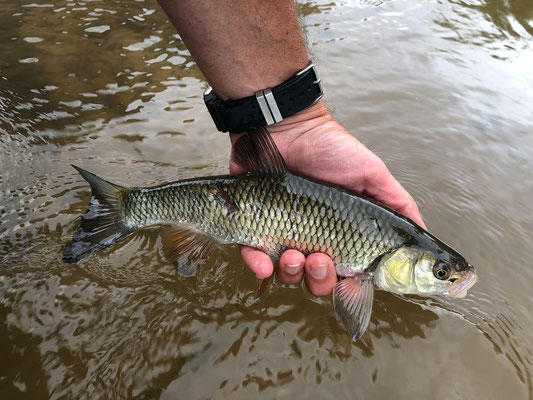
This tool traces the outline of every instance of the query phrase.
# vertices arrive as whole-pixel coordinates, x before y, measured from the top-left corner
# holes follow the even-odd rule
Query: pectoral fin
[[[351,277],[346,278],[337,283],[333,292],[333,300],[334,308],[338,317],[348,331],[354,341],[360,338],[367,329],[370,319],[373,301],[374,289],[374,280],[373,276],[363,273],[356,273]]]

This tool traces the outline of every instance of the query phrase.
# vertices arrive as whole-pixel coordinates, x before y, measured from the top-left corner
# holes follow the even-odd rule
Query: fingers
[[[406,216],[410,218],[424,229],[428,229],[422,219],[417,205],[410,195],[407,194],[408,198],[405,201],[405,206],[396,210]]]
[[[270,276],[273,272],[273,265],[271,260],[269,256],[264,253],[260,251],[247,246],[240,246],[241,256],[246,266],[255,273],[257,277],[262,279]]]
[[[384,187],[384,191],[389,191],[385,195],[392,207],[392,208],[409,218],[425,229],[426,227],[419,212],[418,207],[413,198],[409,194],[392,175],[388,174],[387,180],[389,181],[387,186]]]
[[[365,192],[372,197],[397,211],[411,219],[425,229],[426,227],[420,215],[417,205],[412,197],[390,173],[384,162],[376,156],[374,155],[368,159],[365,165]]]
[[[301,252],[294,250],[288,250],[281,256],[279,268],[276,273],[276,277],[282,282],[288,284],[294,284],[300,282],[305,272],[305,278],[306,284],[310,292],[316,296],[325,296],[331,294],[333,288],[337,282],[337,277],[333,263],[330,257],[326,254],[316,253],[309,255],[306,259]]]
[[[301,252],[294,250],[288,250],[281,256],[279,267],[276,273],[277,280],[287,284],[295,284],[301,281],[305,270],[305,281],[308,288],[311,293],[316,296],[325,296],[331,294],[333,288],[337,282],[337,277],[333,263],[330,257],[326,254],[316,253],[309,255],[306,259]]]
[[[280,259],[279,266],[276,272],[276,276],[279,281],[286,284],[296,284],[300,282],[305,273],[305,281],[308,288],[311,293],[316,296],[325,296],[331,294],[334,286],[337,282],[337,277],[333,263],[330,257],[326,254],[316,253],[312,254],[305,258],[303,254],[295,250],[287,250]],[[265,253],[247,246],[241,246],[241,255],[245,265],[253,271],[258,277],[262,279],[271,275],[273,271],[273,266],[271,260]]]
[[[425,229],[426,227],[420,215],[417,205],[412,197],[401,185],[387,170],[387,176],[385,177],[386,183],[383,189],[385,193],[384,194],[393,208],[397,211],[411,219]]]
[[[337,282],[337,277],[333,263],[330,257],[325,254],[317,253],[307,256],[305,263],[305,279],[307,287],[312,294],[316,296],[323,296],[331,294],[335,285]]]
[[[279,267],[276,271],[276,278],[281,282],[287,284],[294,284],[299,283],[302,279],[304,271],[305,258],[303,254],[298,251],[294,250],[288,250],[280,257]]]

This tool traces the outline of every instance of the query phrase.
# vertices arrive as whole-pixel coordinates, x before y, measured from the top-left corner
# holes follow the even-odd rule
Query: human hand
[[[382,160],[369,150],[334,120],[320,101],[307,109],[286,119],[279,123],[268,128],[271,135],[291,172],[297,175],[316,179],[338,185],[370,197],[390,207],[408,217],[425,228],[416,204],[413,199],[390,173]],[[281,257],[276,274],[277,279],[286,284],[295,284],[301,281],[305,273],[306,284],[311,293],[318,296],[330,294],[337,281],[333,262],[328,255],[320,253],[311,254],[306,257],[296,250],[287,250]],[[265,253],[247,246],[241,246],[241,255],[245,264],[260,278],[269,277],[273,272],[273,265],[271,260]],[[230,172],[236,174],[245,172],[236,162],[232,156],[230,163]],[[232,135],[231,139],[233,145],[239,135]]]

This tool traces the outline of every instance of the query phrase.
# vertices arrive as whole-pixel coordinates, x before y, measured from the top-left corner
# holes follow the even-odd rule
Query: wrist
[[[293,139],[304,134],[315,132],[320,128],[326,127],[330,124],[336,124],[336,122],[328,111],[323,101],[319,100],[307,108],[289,117],[278,123],[266,127],[276,142],[283,137],[287,139]],[[232,133],[229,136],[233,139],[241,135]]]
[[[289,117],[278,123],[266,127],[272,135],[277,135],[291,132],[291,135],[299,135],[310,132],[319,127],[334,121],[333,117],[329,113],[322,99],[303,110]]]
[[[294,126],[303,124],[308,125],[314,125],[322,123],[329,120],[333,120],[333,118],[328,111],[323,100],[318,100],[317,102],[312,104],[308,107],[297,113],[286,118],[282,121],[266,127],[270,132],[282,131],[294,127]]]
[[[317,107],[310,108],[322,98],[323,92],[317,72],[311,62],[306,67],[296,72],[288,79],[272,87],[267,87],[256,91],[253,95],[238,99],[224,100],[209,85],[204,94],[204,101],[208,110],[212,117],[218,130],[222,132],[240,133],[262,126],[272,126],[298,114],[302,111],[308,111],[294,118],[290,118],[289,122],[323,115],[327,112],[322,103]]]

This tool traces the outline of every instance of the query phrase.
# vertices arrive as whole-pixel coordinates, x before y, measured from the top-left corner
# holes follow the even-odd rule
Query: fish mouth
[[[449,289],[446,295],[453,298],[463,298],[467,295],[467,291],[477,282],[478,278],[477,273],[473,269],[466,278],[460,283],[453,287]]]

